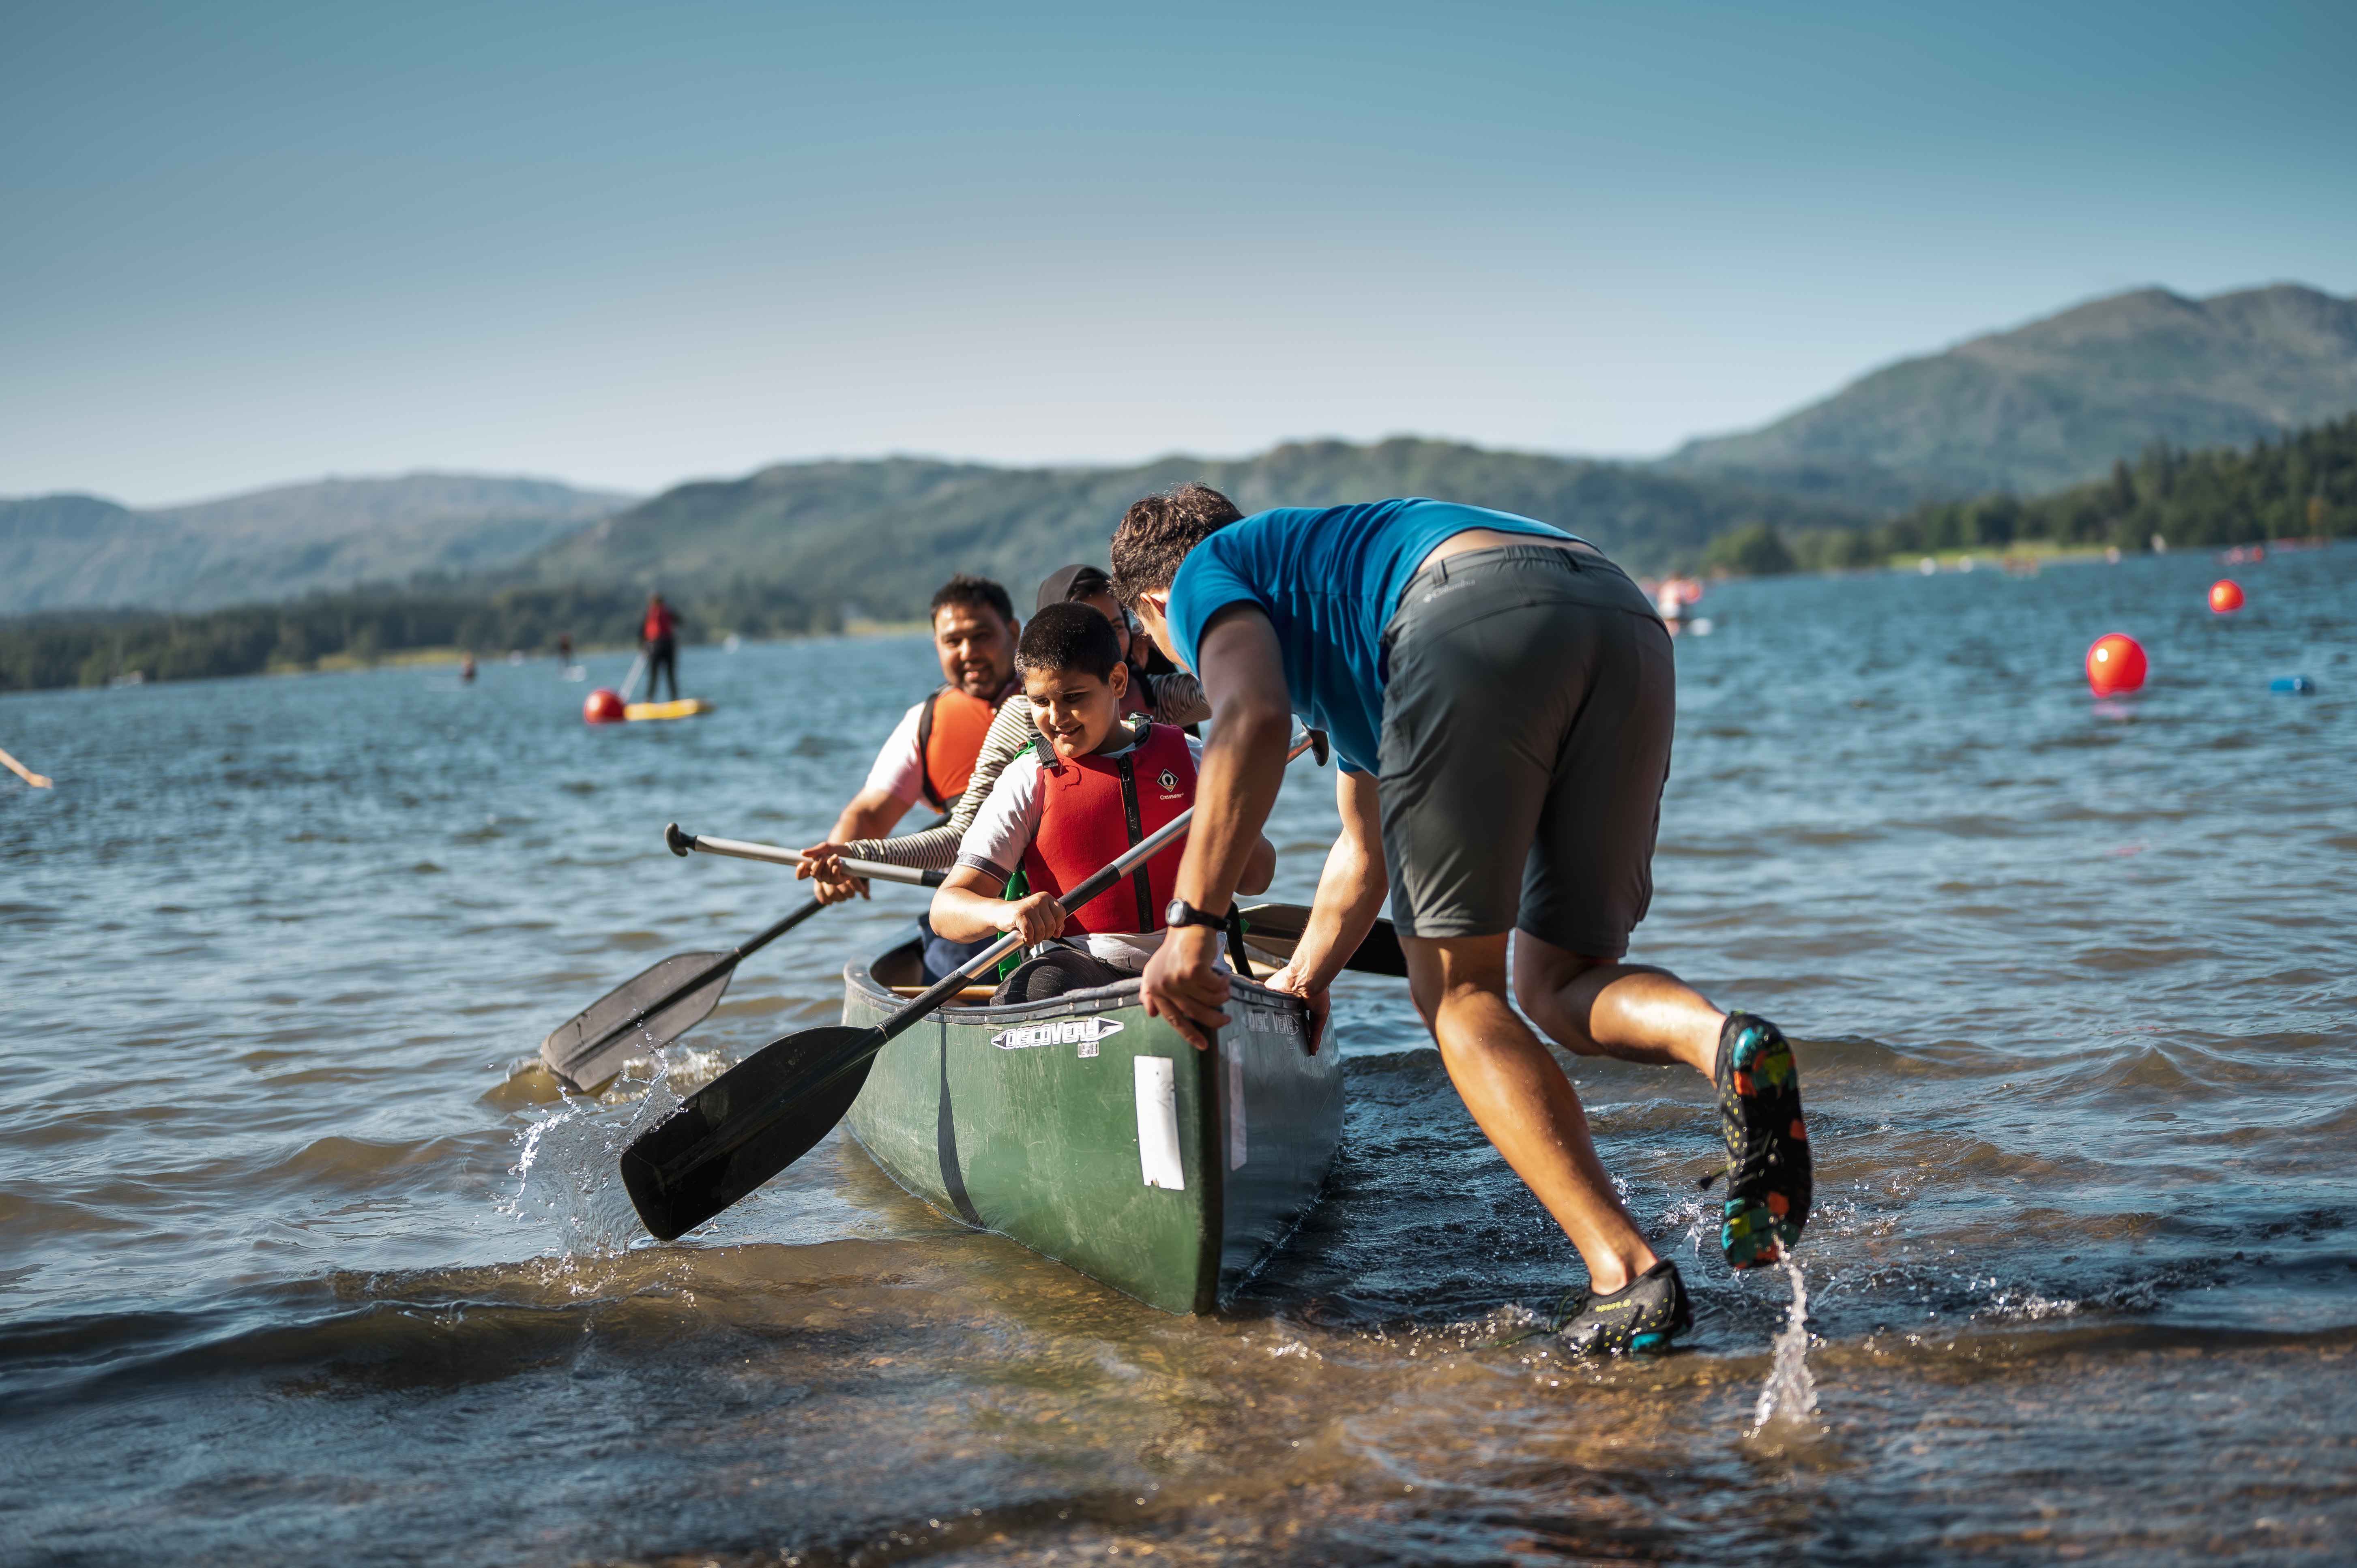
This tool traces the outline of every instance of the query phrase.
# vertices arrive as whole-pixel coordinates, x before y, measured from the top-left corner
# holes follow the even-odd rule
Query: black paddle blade
[[[647,1056],[691,1028],[713,1012],[729,984],[735,964],[731,953],[707,952],[674,955],[657,963],[549,1034],[540,1049],[541,1061],[555,1075],[576,1091],[590,1091],[612,1078],[630,1058]],[[665,999],[717,965],[708,981],[665,1004]]]
[[[660,1240],[671,1240],[728,1208],[800,1158],[839,1122],[859,1092],[883,1036],[879,1029],[830,1026],[799,1032],[773,1042],[687,1098],[675,1113],[642,1134],[620,1155],[619,1169],[626,1189],[648,1230]]]
[[[1246,942],[1253,948],[1281,961],[1289,961],[1305,929],[1311,911],[1306,907],[1280,904],[1248,906],[1241,910],[1247,927]],[[1379,919],[1344,966],[1350,972],[1406,979],[1408,970],[1394,927],[1388,919]]]

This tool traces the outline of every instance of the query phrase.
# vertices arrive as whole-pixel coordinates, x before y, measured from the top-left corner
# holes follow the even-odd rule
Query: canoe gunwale
[[[983,1006],[942,1006],[935,1015],[944,1022],[961,1026],[1006,1027],[1033,1019],[1108,1012],[1142,1005],[1140,980],[1134,978],[1112,985],[1077,990],[1036,1002]],[[912,944],[901,940],[869,960],[853,960],[845,966],[845,985],[856,988],[869,1001],[888,1010],[907,1001],[874,977],[874,967]],[[1306,1021],[1308,1004],[1297,995],[1232,973],[1232,992],[1264,1005],[1297,1011]]]

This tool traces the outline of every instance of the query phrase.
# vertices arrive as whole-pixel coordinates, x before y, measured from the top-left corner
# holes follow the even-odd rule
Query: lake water
[[[1581,1276],[1574,1255],[1458,1106],[1395,983],[1351,980],[1339,995],[1351,1106],[1340,1170],[1297,1236],[1219,1316],[1168,1317],[922,1208],[838,1138],[689,1240],[658,1247],[638,1231],[611,1173],[632,1105],[554,1101],[519,1069],[551,1026],[664,952],[732,946],[800,900],[783,871],[664,852],[662,825],[794,844],[821,835],[899,711],[934,679],[922,640],[820,641],[686,651],[686,687],[719,704],[695,722],[589,730],[552,664],[372,672],[0,698],[0,744],[59,783],[38,793],[0,776],[0,944],[9,1005],[0,1126],[0,1558],[12,1564],[1060,1562],[2346,1562],[2357,1531],[2357,1016],[2351,928],[2357,903],[2357,550],[2237,567],[2251,607],[2211,617],[2207,558],[1716,586],[1713,635],[1680,640],[1681,719],[1650,918],[1634,952],[1782,1023],[1800,1043],[1820,1199],[1803,1250],[1809,1337],[1788,1331],[1789,1278],[1729,1276],[1694,1189],[1717,1147],[1706,1084],[1673,1071],[1577,1062],[1604,1157],[1705,1314],[1686,1352],[1570,1366],[1520,1333]],[[840,971],[915,912],[919,894],[883,887],[753,958],[670,1064],[686,1080],[840,1009]],[[1301,763],[1279,809],[1280,896],[1306,901],[1333,822],[1329,779]],[[2155,675],[2139,697],[2099,705],[2079,673],[2086,644],[2115,628],[2145,641]]]

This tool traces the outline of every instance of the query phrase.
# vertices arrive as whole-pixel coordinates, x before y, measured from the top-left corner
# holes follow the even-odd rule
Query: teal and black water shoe
[[[1715,1072],[1723,1139],[1728,1154],[1721,1232],[1722,1246],[1731,1267],[1739,1270],[1778,1262],[1799,1240],[1813,1197],[1813,1165],[1801,1103],[1797,1069],[1789,1043],[1774,1025],[1754,1015],[1736,1012],[1723,1025]]]
[[[1566,1300],[1553,1326],[1573,1355],[1666,1350],[1674,1336],[1692,1326],[1692,1309],[1674,1263],[1663,1258],[1621,1290],[1605,1296],[1583,1290]]]

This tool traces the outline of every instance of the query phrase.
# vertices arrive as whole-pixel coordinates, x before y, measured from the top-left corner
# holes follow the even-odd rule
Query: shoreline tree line
[[[2187,451],[2157,443],[2134,463],[2117,461],[2107,478],[2028,499],[2004,494],[1926,502],[1876,525],[1783,530],[1763,521],[1732,528],[1714,538],[1687,567],[1740,575],[1866,568],[1956,549],[2000,552],[2027,543],[2142,551],[2158,536],[2172,547],[2219,547],[2276,539],[2357,535],[2357,413],[2250,446]],[[102,685],[118,674],[163,681],[316,670],[323,660],[365,664],[418,650],[459,649],[485,657],[553,652],[561,633],[581,648],[633,644],[644,604],[644,589],[585,585],[481,588],[444,577],[195,614],[132,610],[59,612],[0,620],[0,691]],[[740,578],[675,602],[684,640],[829,633],[841,629],[841,608],[782,585]]]
[[[1821,528],[1787,532],[1755,523],[1718,536],[1706,553],[1705,565],[1736,575],[1869,568],[1946,551],[1980,550],[1996,553],[2030,543],[2065,548],[2146,550],[2157,537],[2172,548],[2212,548],[2280,539],[2347,537],[2357,533],[2357,413],[2244,447],[2185,450],[2157,442],[2135,462],[2115,461],[2108,478],[2029,499],[1999,492],[1966,499],[1927,501],[1878,524],[1860,529]]]

